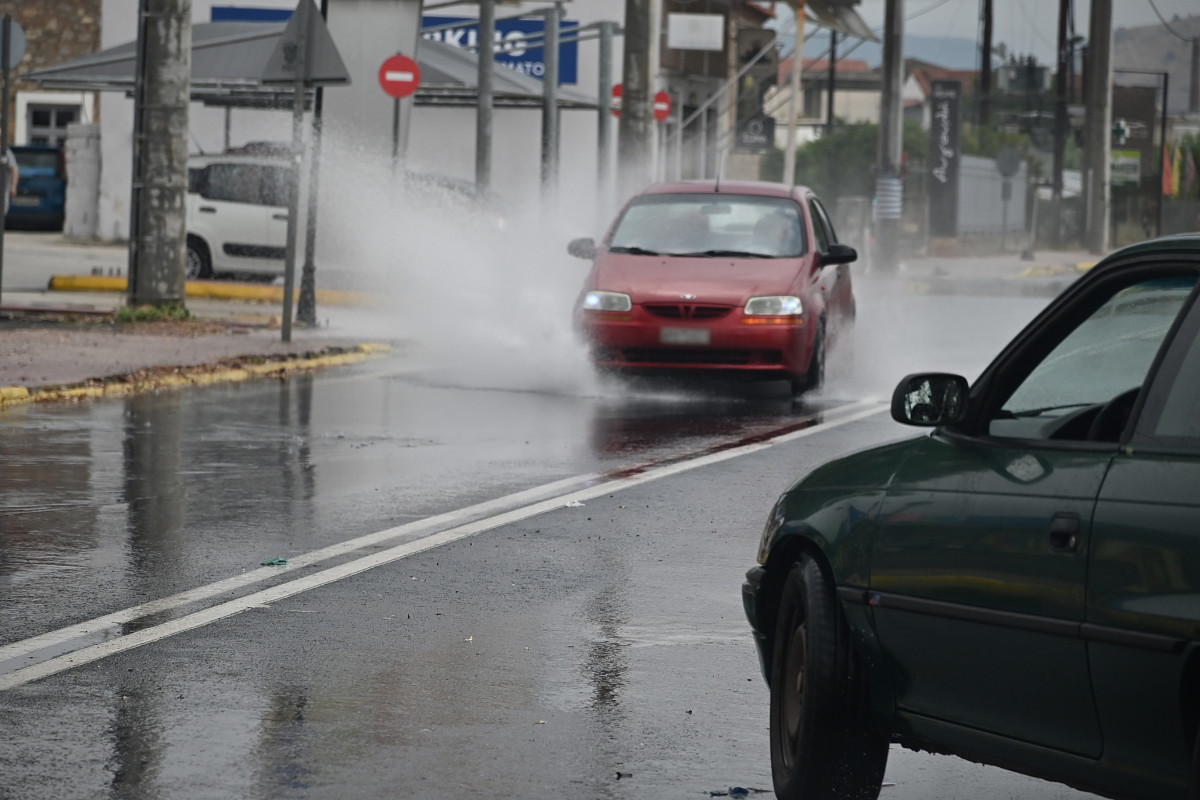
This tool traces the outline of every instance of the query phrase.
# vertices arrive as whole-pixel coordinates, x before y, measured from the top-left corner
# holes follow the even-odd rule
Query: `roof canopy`
[[[262,83],[262,76],[286,23],[214,22],[193,24],[191,99],[212,106],[291,108],[293,101],[292,87]],[[82,91],[134,91],[136,64],[136,42],[129,42],[85,57],[28,73],[25,77],[44,89]],[[422,39],[418,48],[417,60],[421,70],[421,84],[414,98],[417,105],[475,105],[478,62],[475,54],[448,44]],[[541,107],[543,92],[541,81],[498,64],[493,73],[494,104],[499,107]],[[558,94],[560,108],[596,108],[596,100],[586,95],[560,86]]]

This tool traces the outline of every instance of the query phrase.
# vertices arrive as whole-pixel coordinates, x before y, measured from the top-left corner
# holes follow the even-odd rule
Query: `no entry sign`
[[[385,93],[394,98],[402,98],[410,96],[417,91],[420,83],[420,68],[414,60],[402,54],[397,54],[385,60],[379,71],[379,82]]]
[[[623,84],[617,84],[612,87],[611,111],[614,117],[620,117],[621,115],[623,88]]]
[[[665,91],[659,91],[654,98],[653,114],[656,121],[663,122],[669,118],[671,110],[671,100],[669,94]]]

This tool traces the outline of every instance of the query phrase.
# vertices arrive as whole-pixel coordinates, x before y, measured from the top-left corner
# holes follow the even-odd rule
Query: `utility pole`
[[[902,118],[901,87],[903,76],[903,0],[886,0],[883,48],[881,109],[876,167],[876,194],[875,213],[878,266],[885,272],[893,272],[898,265],[899,232],[903,206],[903,187],[900,170],[902,159]]]
[[[993,0],[982,0],[982,22],[983,26],[981,56],[978,116],[978,121],[981,126],[986,126],[990,124],[990,99],[992,83],[992,68],[991,64],[993,32]]]
[[[562,5],[557,2],[544,10],[545,34],[543,49],[544,59],[542,127],[541,150],[541,182],[543,197],[553,203],[558,184],[560,140],[560,113],[558,102],[560,25],[563,15]]]
[[[475,173],[476,186],[481,196],[489,190],[491,182],[493,134],[493,114],[494,92],[493,86],[495,23],[495,11],[494,0],[480,0],[478,32],[479,38],[478,56]]]
[[[795,17],[793,62],[791,74],[791,89],[788,99],[788,127],[784,159],[783,182],[789,186],[795,186],[795,174],[797,123],[800,110],[799,106],[802,88],[803,52],[805,17],[805,0],[794,0],[794,11]]]
[[[1112,0],[1091,0],[1085,94],[1085,165],[1084,169],[1085,227],[1085,245],[1090,252],[1101,253],[1107,249],[1109,241],[1109,218],[1110,158],[1112,119],[1112,74],[1111,52],[1113,35],[1112,28]]]
[[[606,214],[609,208],[612,177],[611,112],[609,106],[609,100],[612,87],[612,47],[616,23],[603,21],[598,23],[599,33],[599,47],[597,131],[597,187],[600,200],[599,206]]]
[[[838,31],[830,29],[830,45],[828,79],[828,107],[826,133],[832,134],[835,122],[835,93]]]
[[[1051,240],[1056,248],[1061,246],[1061,211],[1063,191],[1063,174],[1065,163],[1065,146],[1068,127],[1067,92],[1068,54],[1068,29],[1070,18],[1070,0],[1059,0],[1058,32],[1057,41],[1057,60],[1055,80],[1055,111],[1052,180],[1053,210],[1051,216],[1052,231]]]
[[[190,95],[191,51],[191,0],[142,0],[139,9],[139,49],[134,104],[134,162],[130,225],[130,262],[128,296],[129,304],[163,306],[184,303],[185,291],[187,158],[188,152],[188,106]]]
[[[1191,68],[1189,98],[1189,113],[1193,114],[1200,113],[1200,37],[1191,39]]]
[[[653,29],[652,10],[655,6],[654,0],[625,0],[625,16],[622,105],[618,128],[619,200],[632,195],[651,181],[653,129],[651,111],[651,80],[654,70],[651,60],[652,47],[651,34]]]

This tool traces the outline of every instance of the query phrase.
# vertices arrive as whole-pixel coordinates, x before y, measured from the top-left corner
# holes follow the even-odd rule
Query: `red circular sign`
[[[656,121],[663,122],[669,118],[671,110],[671,99],[669,95],[666,91],[659,91],[654,98],[653,114]]]
[[[613,86],[611,104],[610,106],[613,116],[619,118],[621,115],[621,109],[623,90],[623,84],[617,84]]]
[[[385,60],[379,71],[379,82],[384,91],[391,97],[398,98],[408,97],[416,92],[420,83],[420,68],[414,60],[402,54],[397,54]]]

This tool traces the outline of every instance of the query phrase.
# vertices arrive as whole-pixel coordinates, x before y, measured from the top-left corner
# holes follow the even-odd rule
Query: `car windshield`
[[[1014,416],[1031,416],[1052,413],[1107,401],[1121,393],[1141,385],[1163,340],[1195,285],[1195,277],[1146,280],[1119,291],[1061,342],[1012,395],[1003,410]]]
[[[609,251],[674,256],[726,256],[760,258],[795,258],[807,252],[800,206],[790,199],[764,196],[704,193],[646,195],[631,202],[620,219],[608,244]]]
[[[55,150],[13,150],[20,170],[43,170],[56,171],[59,163],[59,153]]]

